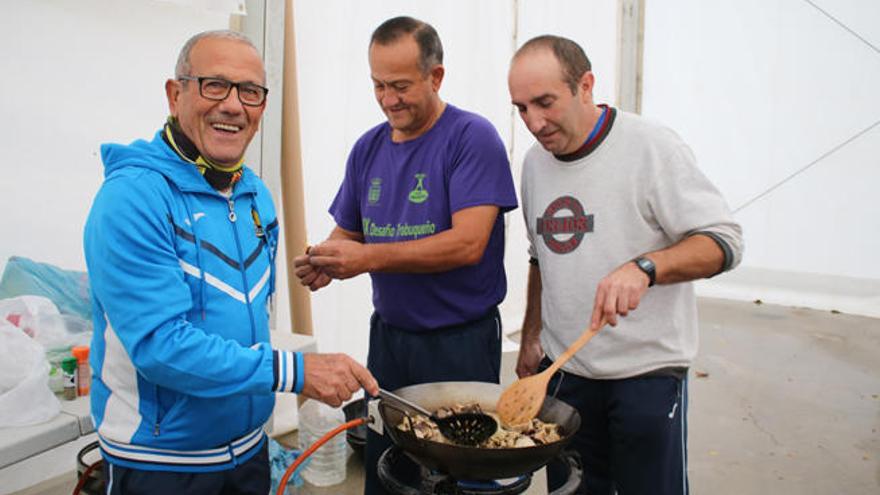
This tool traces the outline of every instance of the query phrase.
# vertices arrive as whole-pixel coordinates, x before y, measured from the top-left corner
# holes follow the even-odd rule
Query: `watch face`
[[[639,257],[634,260],[639,268],[649,277],[649,287],[653,286],[655,282],[655,266],[653,262],[649,259],[644,257]]]

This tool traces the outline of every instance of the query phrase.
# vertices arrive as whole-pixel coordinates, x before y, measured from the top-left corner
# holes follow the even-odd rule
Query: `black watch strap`
[[[645,273],[649,278],[649,287],[653,286],[656,281],[656,268],[654,263],[648,258],[643,256],[639,256],[633,260],[637,267]]]

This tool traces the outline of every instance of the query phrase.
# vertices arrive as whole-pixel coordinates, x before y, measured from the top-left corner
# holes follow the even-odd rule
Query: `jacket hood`
[[[218,194],[202,176],[196,166],[183,160],[165,143],[159,129],[151,141],[137,140],[127,145],[111,143],[101,144],[101,154],[103,163],[105,167],[104,175],[106,179],[110,178],[114,173],[124,168],[133,167],[152,170],[159,173],[172,182],[182,191],[191,192],[203,192],[213,194]],[[236,192],[244,190],[253,192],[255,175],[247,167],[243,167],[242,178],[238,186]]]

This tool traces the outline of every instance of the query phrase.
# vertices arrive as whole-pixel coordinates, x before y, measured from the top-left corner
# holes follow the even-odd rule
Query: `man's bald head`
[[[213,30],[201,32],[188,39],[181,49],[177,61],[175,68],[175,77],[191,75],[191,54],[193,49],[199,41],[206,39],[224,39],[237,41],[248,45],[259,57],[259,51],[250,39],[242,33],[230,30]],[[263,80],[265,83],[265,68],[263,71]]]
[[[576,42],[563,37],[552,35],[543,35],[531,39],[521,46],[514,55],[513,62],[521,55],[535,51],[547,50],[552,52],[562,68],[562,78],[574,96],[577,92],[578,85],[584,73],[591,71],[591,63],[583,50]]]

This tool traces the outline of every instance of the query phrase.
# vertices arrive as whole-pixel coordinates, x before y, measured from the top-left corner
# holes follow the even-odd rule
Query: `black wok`
[[[384,425],[384,430],[395,444],[417,463],[459,479],[486,480],[509,478],[532,472],[540,468],[556,457],[569,442],[580,426],[580,416],[570,405],[548,396],[538,416],[542,421],[555,423],[560,426],[561,440],[549,444],[518,448],[490,449],[447,444],[417,438],[413,433],[400,430],[396,427],[403,421],[408,410],[404,405],[385,400],[380,401],[379,409]],[[466,402],[477,402],[485,411],[494,411],[495,405],[503,390],[500,385],[481,382],[439,382],[405,387],[392,392],[431,410]]]

